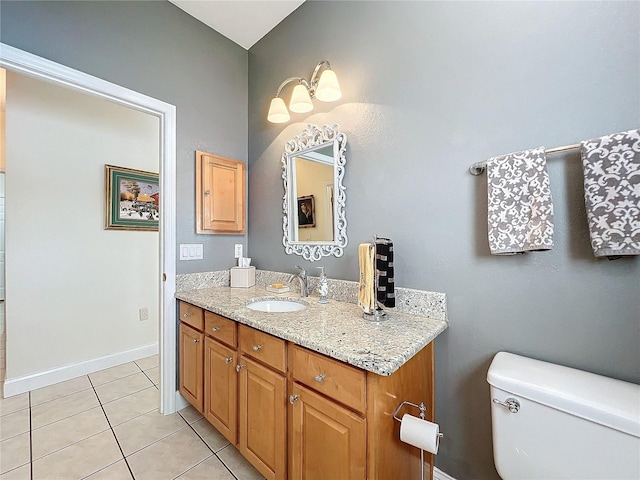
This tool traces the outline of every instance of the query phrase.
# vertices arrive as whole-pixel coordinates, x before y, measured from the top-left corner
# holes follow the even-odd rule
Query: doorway
[[[160,249],[158,288],[159,292],[160,340],[160,370],[161,396],[160,409],[162,413],[171,413],[175,411],[176,391],[176,353],[175,301],[173,297],[175,289],[175,141],[176,136],[175,121],[175,107],[155,99],[41,58],[4,44],[0,44],[0,67],[56,84],[65,86],[154,116],[159,119],[160,139],[160,179],[161,213],[159,241]],[[7,396],[24,391],[25,385],[11,384],[5,383],[5,392]]]

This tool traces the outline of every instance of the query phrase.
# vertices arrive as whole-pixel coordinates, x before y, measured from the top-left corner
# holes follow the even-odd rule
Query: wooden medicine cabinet
[[[200,151],[196,151],[196,234],[224,234],[237,235],[246,233],[245,208],[246,182],[245,163]]]

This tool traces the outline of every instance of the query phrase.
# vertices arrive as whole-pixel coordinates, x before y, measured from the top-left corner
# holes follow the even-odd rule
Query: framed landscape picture
[[[148,231],[158,231],[159,221],[159,174],[110,165],[105,165],[106,200],[105,207],[105,229],[137,230]]]

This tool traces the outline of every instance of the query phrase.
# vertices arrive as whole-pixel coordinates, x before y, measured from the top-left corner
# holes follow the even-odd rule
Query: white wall
[[[24,377],[126,351],[158,341],[159,237],[157,232],[143,232],[104,230],[105,179],[104,165],[109,164],[155,172],[159,170],[159,124],[157,118],[102,100],[8,72],[7,84],[6,249],[6,284],[7,380]],[[149,306],[150,321],[138,321],[138,310]]]

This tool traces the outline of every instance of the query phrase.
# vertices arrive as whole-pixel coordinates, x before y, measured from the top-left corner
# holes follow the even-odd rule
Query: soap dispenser
[[[318,267],[321,271],[318,287],[319,303],[324,304],[328,303],[328,299],[329,287],[327,278],[323,267]]]

